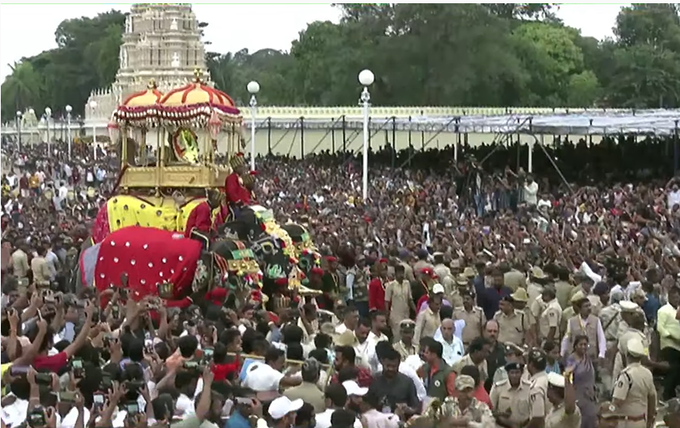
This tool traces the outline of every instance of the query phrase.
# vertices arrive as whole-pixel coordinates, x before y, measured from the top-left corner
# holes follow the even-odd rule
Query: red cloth
[[[185,238],[173,239],[174,232],[166,231],[159,229],[133,226],[121,229],[111,234],[102,242],[99,252],[99,258],[95,267],[95,284],[100,293],[113,284],[119,284],[121,272],[127,272],[129,288],[134,299],[138,300],[148,295],[158,296],[156,284],[165,281],[174,284],[174,299],[167,302],[167,307],[185,307],[190,305],[191,300],[184,297],[190,293],[197,262],[202,252],[202,246],[199,241]]]
[[[65,352],[61,352],[51,356],[43,355],[39,355],[34,358],[32,365],[36,370],[45,370],[51,372],[57,372],[66,366],[68,361],[68,357]]]
[[[185,237],[190,237],[193,229],[201,232],[207,236],[209,235],[212,225],[212,210],[207,202],[208,201],[203,201],[192,210],[187,220],[185,231]]]
[[[366,368],[357,366],[357,376],[356,381],[359,386],[367,388],[371,386],[373,379],[370,370]],[[338,374],[334,374],[331,380],[332,383],[338,383],[339,381]]]
[[[104,240],[110,233],[110,229],[108,215],[108,208],[107,203],[101,205],[99,209],[92,228],[92,238],[94,243],[98,243]]]
[[[251,203],[250,193],[243,185],[241,177],[235,172],[227,177],[225,181],[225,188],[226,198],[228,202],[236,204],[241,203],[248,205]]]
[[[419,299],[416,305],[416,308],[419,310],[423,304],[424,303],[428,301],[428,294],[424,295],[420,298]]]
[[[373,278],[369,283],[368,288],[369,310],[376,310],[385,311],[385,290],[383,287],[381,278]]]
[[[218,382],[223,381],[232,373],[236,373],[238,374],[240,370],[240,366],[239,361],[236,361],[232,363],[222,364],[214,364],[211,368],[212,373],[213,371],[214,377],[214,381]]]

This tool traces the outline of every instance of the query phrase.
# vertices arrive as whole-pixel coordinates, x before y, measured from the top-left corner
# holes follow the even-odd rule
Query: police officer
[[[629,301],[620,301],[621,311],[621,316],[627,326],[623,333],[619,335],[618,348],[618,352],[615,357],[612,375],[612,379],[617,379],[623,368],[627,366],[626,358],[627,352],[627,344],[631,339],[636,338],[640,340],[646,350],[648,349],[649,343],[646,336],[643,331],[645,322],[644,315],[637,304]]]
[[[552,408],[545,420],[545,428],[579,428],[581,425],[581,414],[579,409],[576,405],[576,394],[571,379],[572,375],[571,371],[566,371],[564,376],[552,372],[547,375],[548,383],[548,390],[547,395]]]
[[[546,368],[546,357],[544,352],[538,348],[534,348],[528,352],[527,365],[528,371],[530,375],[529,398],[529,422],[526,428],[543,428],[545,424],[545,419],[548,413],[549,405],[547,397],[548,383]]]
[[[609,401],[606,401],[601,403],[598,409],[598,423],[597,428],[617,428],[618,422],[621,418],[621,415],[616,411],[616,407]]]
[[[650,370],[642,365],[641,360],[647,355],[647,349],[639,338],[632,338],[626,344],[627,356],[626,354],[627,365],[621,372],[616,380],[612,396],[614,405],[622,416],[617,428],[651,428],[654,424],[655,420],[657,396],[652,374]]]
[[[524,426],[529,420],[529,391],[531,382],[522,379],[523,368],[523,364],[517,362],[513,362],[505,365],[504,369],[507,374],[506,378],[495,383],[492,387],[490,393],[490,398],[498,426],[509,428],[520,426]]]
[[[401,339],[394,345],[394,349],[400,354],[402,361],[405,361],[409,356],[418,354],[420,346],[412,341],[415,327],[415,321],[408,319],[404,319],[399,324],[400,335]]]

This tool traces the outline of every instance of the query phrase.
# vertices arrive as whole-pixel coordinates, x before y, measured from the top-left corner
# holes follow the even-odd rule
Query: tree
[[[28,108],[37,104],[41,94],[41,80],[30,61],[21,61],[10,66],[12,73],[5,81],[2,85],[1,91],[2,103],[2,121],[13,120],[16,111],[23,111]]]
[[[619,44],[624,47],[630,47],[636,45],[648,45],[658,49],[668,49],[680,53],[680,10],[678,5],[670,3],[666,4],[635,4],[630,7],[623,8],[617,17],[616,24],[614,31],[619,40]]]

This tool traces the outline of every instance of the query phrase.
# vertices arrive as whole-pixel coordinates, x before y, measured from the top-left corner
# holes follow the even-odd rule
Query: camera
[[[83,361],[83,360],[79,358],[76,358],[71,361],[70,368],[73,372],[75,378],[82,378],[84,374]]]
[[[38,406],[33,409],[29,414],[27,418],[28,423],[31,428],[36,428],[43,427],[47,425],[47,419],[45,411],[43,408]]]
[[[111,315],[114,319],[118,319],[120,315],[120,306],[116,304],[117,305],[113,305],[111,309]]]
[[[113,381],[111,373],[104,371],[102,374],[101,388],[104,390],[110,390],[113,386]]]

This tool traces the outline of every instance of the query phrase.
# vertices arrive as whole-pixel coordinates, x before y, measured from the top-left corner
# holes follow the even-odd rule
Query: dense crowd
[[[663,409],[668,427],[679,427],[680,409],[675,390],[680,383],[679,262],[680,179],[674,179],[661,142],[606,139],[599,145],[561,141],[546,150],[563,172],[559,175],[538,146],[534,157],[536,176],[513,164],[516,147],[463,147],[455,163],[452,149],[393,153],[387,147],[371,155],[369,200],[361,200],[361,161],[351,153],[323,153],[299,159],[276,156],[258,157],[255,193],[258,203],[272,209],[279,222],[295,221],[307,227],[322,256],[320,288],[324,295],[277,307],[273,318],[258,301],[236,306],[225,294],[215,295],[210,303],[181,310],[166,307],[154,297],[136,301],[125,293],[126,275],[121,271],[121,285],[100,295],[93,289],[73,290],[69,278],[100,205],[114,192],[120,163],[115,153],[99,153],[96,160],[88,146],[76,145],[70,159],[63,143],[25,147],[3,140],[2,211],[2,427],[24,426],[57,428],[174,426],[239,428],[249,426],[325,428],[423,426],[537,428],[652,427]],[[619,160],[628,165],[623,153],[638,153],[632,169],[616,169]],[[111,302],[100,308],[101,297]]]

